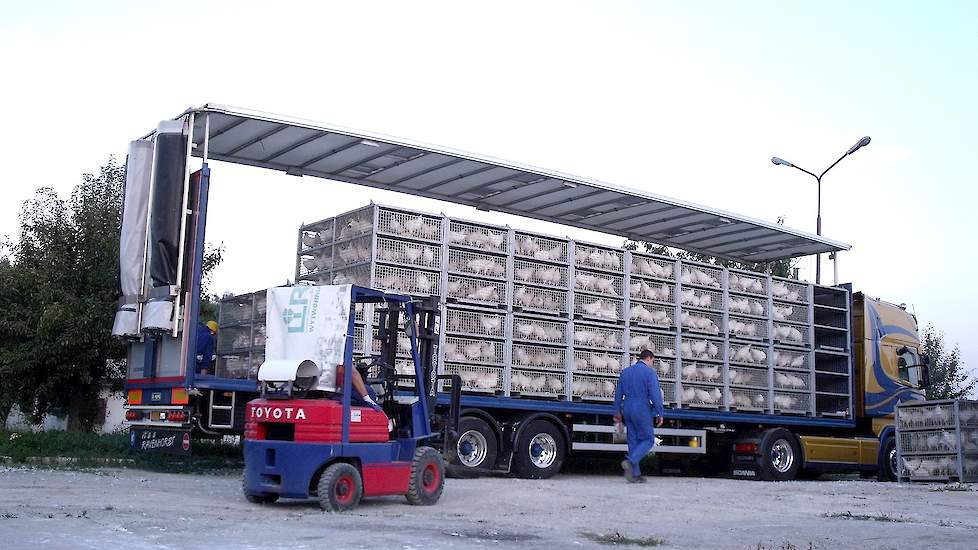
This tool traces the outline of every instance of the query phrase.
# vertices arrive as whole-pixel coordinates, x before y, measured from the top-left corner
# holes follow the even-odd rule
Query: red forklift
[[[411,505],[433,505],[439,500],[445,482],[445,454],[454,449],[459,417],[460,382],[457,375],[437,375],[432,362],[437,353],[438,308],[434,300],[414,301],[409,297],[351,285],[318,288],[349,294],[349,309],[334,322],[314,329],[342,347],[343,362],[334,371],[307,359],[265,361],[260,370],[261,397],[247,404],[244,448],[245,468],[242,491],[249,502],[270,504],[280,498],[305,499],[315,497],[324,510],[334,512],[347,511],[357,506],[362,497],[404,495]],[[380,352],[366,363],[353,364],[356,304],[374,304],[380,322],[376,336]],[[398,374],[394,367],[399,333],[410,338],[414,375]],[[439,385],[443,380],[452,385],[448,415],[433,415]],[[375,408],[357,398],[353,370],[371,391]],[[335,376],[335,381],[321,381],[325,376]]]

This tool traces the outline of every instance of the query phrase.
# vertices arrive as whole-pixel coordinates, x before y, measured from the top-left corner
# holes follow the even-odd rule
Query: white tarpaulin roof
[[[567,174],[377,134],[331,126],[314,122],[213,104],[186,111],[195,114],[194,156],[202,156],[205,118],[209,119],[208,158],[278,170],[294,175],[313,176],[473,206],[481,210],[497,211],[669,246],[742,261],[757,262],[850,249],[847,244],[732,213]]]

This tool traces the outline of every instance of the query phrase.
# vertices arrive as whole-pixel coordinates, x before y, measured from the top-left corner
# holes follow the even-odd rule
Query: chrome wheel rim
[[[794,455],[793,450],[789,442],[784,439],[778,439],[772,446],[770,453],[770,461],[774,469],[780,473],[785,473],[790,470],[794,462]]]
[[[897,454],[896,447],[890,451],[888,459],[889,459],[890,474],[895,478],[897,477],[898,473],[898,467]]]
[[[486,457],[488,449],[488,444],[486,439],[482,433],[476,430],[468,430],[461,435],[457,443],[457,455],[460,463],[467,467],[478,467],[483,463]]]
[[[557,454],[557,443],[551,435],[546,433],[539,433],[530,442],[528,450],[530,459],[534,466],[541,469],[545,469],[551,466],[555,462]]]

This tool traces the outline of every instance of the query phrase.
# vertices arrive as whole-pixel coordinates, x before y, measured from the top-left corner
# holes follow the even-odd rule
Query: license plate
[[[130,440],[131,446],[134,450],[182,455],[189,455],[191,450],[190,435],[189,430],[182,430],[151,428],[142,428],[132,427],[130,431]]]

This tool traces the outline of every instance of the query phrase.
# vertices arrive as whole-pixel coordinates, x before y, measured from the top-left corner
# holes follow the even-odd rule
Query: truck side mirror
[[[923,355],[920,357],[921,365],[920,388],[927,388],[930,384],[929,369],[931,361],[929,355]]]

